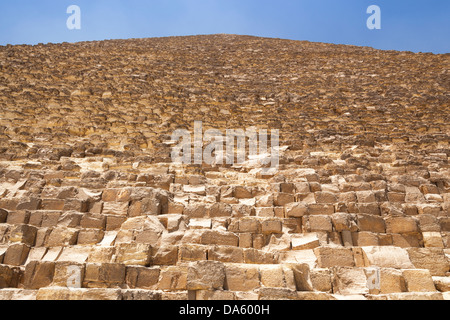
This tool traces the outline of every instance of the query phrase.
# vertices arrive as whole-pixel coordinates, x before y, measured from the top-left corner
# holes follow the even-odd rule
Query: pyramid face
[[[214,35],[42,45],[0,47],[0,299],[208,300],[330,299],[449,299],[450,283],[450,167],[449,56],[407,52],[381,51],[369,48],[230,35]],[[175,161],[173,150],[179,145],[183,152],[186,161]],[[184,144],[175,139],[177,130],[188,136]],[[216,132],[215,138],[208,140],[208,132]],[[216,149],[207,149],[213,139]]]

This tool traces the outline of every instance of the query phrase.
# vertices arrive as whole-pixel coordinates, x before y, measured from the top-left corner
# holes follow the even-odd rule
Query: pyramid
[[[449,55],[376,50],[372,48],[232,35],[195,36],[11,46],[0,46],[0,300],[345,300],[349,299],[384,300],[450,299],[450,168]],[[201,121],[200,135],[214,129],[226,135],[227,131],[279,133],[278,147],[267,150],[279,154],[275,168],[269,168],[250,152],[252,141],[244,136],[243,162],[231,161],[179,163],[173,160],[174,132],[181,129],[195,137],[195,123]],[[208,145],[204,139],[197,146],[202,153]]]

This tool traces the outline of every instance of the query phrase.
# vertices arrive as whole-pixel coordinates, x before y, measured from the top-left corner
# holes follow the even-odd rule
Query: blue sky
[[[26,44],[70,42],[111,39],[118,39],[223,33],[249,35],[341,44],[351,44],[389,50],[404,50],[418,52],[450,53],[450,0],[444,0],[192,0],[6,0],[0,0],[0,45],[13,44]],[[70,5],[78,5],[81,9],[81,30],[69,30],[66,26],[66,20],[71,16],[65,12]],[[370,15],[365,12],[370,5],[378,5],[381,9],[381,30],[369,30],[366,26],[366,22]]]

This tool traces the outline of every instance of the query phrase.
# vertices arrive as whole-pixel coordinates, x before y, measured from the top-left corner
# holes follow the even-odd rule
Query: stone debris
[[[448,55],[387,51],[359,47],[229,35],[200,36],[0,47],[0,300],[193,300],[349,300],[450,300],[450,132]],[[203,121],[203,129],[280,129],[280,158],[278,171],[263,172],[257,155],[242,165],[175,164],[171,160],[171,135],[177,128],[193,131],[194,121]]]

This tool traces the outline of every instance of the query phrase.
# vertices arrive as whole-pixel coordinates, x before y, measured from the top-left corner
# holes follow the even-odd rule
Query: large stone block
[[[37,228],[33,226],[27,225],[17,225],[13,227],[12,228],[10,232],[9,239],[10,242],[18,242],[23,243],[29,246],[34,246],[37,232]]]
[[[439,248],[408,248],[407,251],[410,259],[415,268],[422,269],[428,269],[431,273],[432,276],[444,276],[450,269],[450,265],[449,261],[446,257],[443,249]]]
[[[187,288],[188,266],[172,266],[166,267],[161,269],[160,277],[158,285],[158,290],[167,290],[171,291],[186,290]]]
[[[262,286],[266,287],[281,288],[287,288],[295,290],[296,289],[294,276],[294,272],[289,268],[285,268],[281,265],[261,265],[259,268],[260,277]]]
[[[208,250],[208,260],[209,260],[232,263],[243,263],[244,261],[243,249],[241,248],[236,247],[232,246],[214,246]]]
[[[257,266],[248,265],[240,264],[225,264],[225,278],[224,289],[232,291],[251,291],[256,289],[260,287],[260,276],[259,271]]]
[[[29,289],[39,289],[45,287],[50,286],[53,280],[55,269],[55,262],[48,262],[32,261],[28,263],[25,269],[23,282],[24,284],[24,288]]]
[[[52,286],[57,286],[73,288],[81,288],[83,283],[85,270],[85,266],[84,264],[69,262],[55,262],[55,270],[53,279]]]
[[[403,270],[403,275],[409,292],[435,292],[436,290],[434,283],[429,270],[415,269],[411,269],[409,270]]]
[[[414,267],[409,258],[408,253],[405,249],[400,248],[396,247],[384,247],[371,246],[367,247],[362,247],[363,253],[363,257],[365,266],[370,267],[390,268],[401,269],[406,269]]]
[[[382,217],[378,216],[364,214],[360,214],[357,216],[358,220],[358,226],[361,232],[362,231],[366,231],[378,233],[385,233],[386,231],[386,227],[384,219]]]
[[[318,237],[316,233],[303,233],[305,234],[292,235],[291,240],[292,250],[305,250],[312,249],[316,248],[320,246],[320,242]]]
[[[417,220],[412,217],[390,217],[386,219],[386,229],[387,233],[414,233],[419,231],[418,227],[418,223]]]
[[[47,240],[46,241],[46,246],[49,247],[66,246],[75,245],[77,241],[79,231],[77,229],[60,227],[55,227],[51,232]]]
[[[26,262],[30,249],[30,247],[24,244],[20,243],[16,243],[16,244],[9,245],[4,255],[3,262],[5,264],[13,266],[18,266],[22,265]]]
[[[147,244],[137,243],[120,243],[116,248],[116,263],[127,265],[132,265],[147,266],[150,264],[151,252],[151,246]]]
[[[124,264],[114,263],[104,263],[100,264],[88,263],[85,268],[85,274],[83,283],[83,287],[92,288],[100,288],[98,287],[109,288],[120,287],[125,283],[126,267]]]
[[[238,246],[239,241],[239,237],[233,233],[223,231],[215,230],[206,230],[201,236],[201,244],[208,245],[219,245]]]
[[[190,264],[188,268],[187,279],[187,290],[218,290],[223,289],[225,278],[225,268],[223,263],[215,261],[198,261]]]
[[[355,263],[352,250],[347,248],[329,247],[322,247],[314,248],[314,252],[317,258],[317,261],[319,268],[342,267],[354,267]]]
[[[7,265],[1,265],[0,263],[0,289],[7,288],[17,288],[19,284],[20,277],[22,272],[21,272],[20,268],[16,267],[12,267]]]
[[[333,291],[338,294],[345,295],[369,294],[369,289],[367,286],[367,278],[364,269],[360,268],[352,268],[338,267],[333,269]]]
[[[126,283],[129,287],[133,289],[137,288],[144,289],[148,289],[152,290],[157,288],[158,283],[160,274],[160,267],[151,267],[151,268],[135,266],[128,266],[126,269]]]
[[[395,293],[406,292],[407,290],[405,281],[401,270],[389,268],[381,268],[380,270],[379,289],[379,293],[384,294]]]

